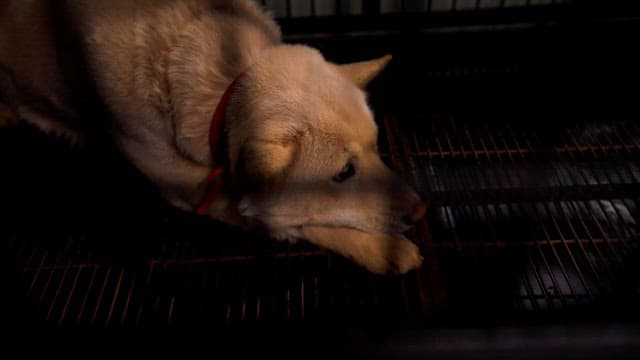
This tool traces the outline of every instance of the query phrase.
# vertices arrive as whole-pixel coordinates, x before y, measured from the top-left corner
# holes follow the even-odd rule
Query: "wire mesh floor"
[[[425,257],[424,267],[403,277],[379,277],[369,274],[341,258],[307,244],[283,244],[186,215],[163,218],[153,231],[138,233],[125,228],[107,231],[79,228],[75,234],[59,234],[34,227],[15,232],[8,246],[19,271],[23,290],[38,315],[52,324],[118,326],[268,319],[313,319],[341,311],[374,313],[381,310],[408,316],[460,311],[505,312],[537,312],[593,306],[606,301],[638,300],[637,262],[639,245],[637,225],[640,190],[640,130],[632,121],[582,124],[556,124],[551,128],[537,124],[495,123],[488,125],[448,114],[420,120],[381,116],[383,158],[426,194],[432,203],[427,217],[408,234],[420,246]],[[130,256],[95,246],[118,236],[118,231],[146,244],[140,254]]]

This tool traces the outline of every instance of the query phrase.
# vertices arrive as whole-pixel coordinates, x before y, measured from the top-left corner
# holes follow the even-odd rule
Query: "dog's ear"
[[[357,86],[361,88],[365,88],[371,80],[375,78],[386,66],[392,58],[388,53],[387,55],[371,60],[339,65],[337,67],[340,73],[347,78]]]
[[[254,179],[269,180],[276,178],[285,172],[294,161],[297,145],[294,140],[278,141],[273,141],[258,139],[249,139],[244,145],[241,153],[243,172]]]
[[[265,185],[269,187],[280,182],[294,161],[297,153],[298,145],[297,140],[291,141],[276,141],[251,138],[245,142],[240,151],[239,159],[236,174],[241,176],[237,179],[243,183],[245,193],[238,204],[238,210],[241,215],[245,217],[255,217],[259,215],[261,207],[258,205],[260,200],[259,194]]]

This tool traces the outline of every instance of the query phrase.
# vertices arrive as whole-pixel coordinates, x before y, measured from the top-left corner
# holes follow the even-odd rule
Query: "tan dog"
[[[211,115],[231,82],[244,70],[224,109],[227,162],[224,186],[207,212],[210,217],[245,226],[263,226],[273,237],[290,240],[302,238],[348,257],[375,273],[406,272],[421,265],[420,250],[400,233],[425,213],[425,206],[416,194],[384,165],[376,152],[377,129],[362,89],[389,62],[389,57],[341,66],[326,61],[319,52],[308,47],[282,44],[280,32],[275,22],[251,1],[172,0],[36,1],[14,0],[0,4],[0,61],[16,78],[19,116],[44,129],[78,140],[97,130],[109,135],[126,157],[155,183],[170,203],[189,212],[199,207],[207,192],[207,180],[214,159],[208,140]],[[98,119],[95,111],[97,102],[103,105]]]

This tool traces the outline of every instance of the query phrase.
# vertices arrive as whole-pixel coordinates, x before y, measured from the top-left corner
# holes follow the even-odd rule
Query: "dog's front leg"
[[[368,233],[348,228],[335,228],[316,226],[307,226],[302,228],[302,234],[304,238],[314,244],[332,251],[352,260],[372,272],[378,274],[398,273],[403,274],[420,267],[423,259],[416,245],[400,234]]]

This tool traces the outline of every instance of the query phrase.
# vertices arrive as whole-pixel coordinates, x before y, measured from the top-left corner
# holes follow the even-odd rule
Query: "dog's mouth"
[[[407,223],[402,220],[390,220],[386,218],[382,221],[368,221],[355,223],[351,222],[321,223],[311,222],[304,225],[311,226],[317,226],[341,228],[346,228],[360,231],[368,233],[400,234],[402,234],[410,230],[414,225]]]
[[[348,229],[373,234],[388,234],[390,235],[403,234],[412,229],[415,222],[409,222],[399,216],[386,216],[382,215],[365,217],[363,218],[346,216],[326,218],[323,216],[311,216],[297,219],[293,216],[285,216],[283,213],[276,216],[265,217],[258,217],[252,219],[255,225],[271,237],[280,240],[289,240],[301,238],[306,227],[319,227],[327,229]]]

